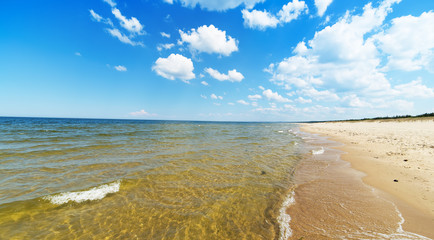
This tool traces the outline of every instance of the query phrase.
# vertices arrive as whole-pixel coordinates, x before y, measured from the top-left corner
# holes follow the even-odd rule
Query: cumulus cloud
[[[213,94],[210,95],[210,98],[213,99],[217,100],[217,99],[221,100],[224,98],[221,96],[217,96],[217,95],[213,93]]]
[[[317,11],[319,16],[322,17],[330,4],[331,4],[333,0],[315,0],[315,5],[318,11]]]
[[[248,95],[248,97],[251,101],[255,101],[259,99],[262,99],[262,96],[258,94],[254,94],[256,95]]]
[[[129,113],[129,115],[136,117],[151,116],[155,116],[158,114],[153,114],[149,113],[142,109],[143,110],[141,110],[134,112]]]
[[[188,83],[191,79],[195,78],[195,74],[193,72],[194,69],[192,60],[179,54],[172,54],[165,58],[158,58],[152,68],[157,74],[167,79],[171,80],[180,79],[183,81]]]
[[[202,81],[201,84],[205,86],[206,86],[210,85],[205,81]]]
[[[168,50],[175,46],[176,45],[172,43],[168,44],[170,43],[166,44],[160,44],[157,46],[157,50],[160,51],[162,51],[164,49]]]
[[[160,32],[161,36],[166,38],[170,38],[172,36],[169,34],[164,32]]]
[[[367,102],[362,100],[355,94],[350,94],[350,95],[343,97],[342,100],[343,101],[349,105],[347,106],[359,108],[368,107],[372,107],[372,105]]]
[[[434,98],[434,89],[426,86],[421,83],[423,82],[419,79],[409,83],[403,84],[398,85],[393,88],[397,91],[396,94],[403,97],[415,97],[430,98]]]
[[[113,8],[112,11],[113,15],[119,20],[121,26],[131,33],[134,34],[143,35],[144,33],[143,29],[143,25],[139,22],[137,18],[133,17],[132,17],[129,19],[128,19],[124,16],[122,14],[119,9],[115,8]]]
[[[196,29],[198,30],[194,29],[188,32],[179,31],[181,38],[180,44],[185,43],[189,44],[189,49],[193,52],[203,52],[211,54],[216,53],[221,55],[228,56],[233,52],[238,51],[238,41],[230,36],[226,36],[226,31],[220,30],[213,25],[208,26],[204,25]]]
[[[303,104],[307,103],[311,103],[313,101],[310,99],[305,99],[302,97],[300,97],[296,99],[296,101]]]
[[[238,100],[237,103],[244,105],[249,105],[249,103],[244,100]]]
[[[308,8],[304,1],[293,0],[293,2],[289,2],[285,5],[282,8],[278,13],[277,15],[279,16],[279,21],[282,23],[287,23],[298,18],[298,16],[302,14],[303,12],[307,13],[308,12]]]
[[[131,38],[127,36],[119,31],[118,29],[114,28],[112,29],[105,29],[109,32],[108,33],[122,42],[130,45],[135,46],[139,45],[140,46],[144,46],[142,42],[137,42],[130,39]]]
[[[339,88],[340,91],[360,90],[366,93],[383,92],[392,87],[385,76],[384,72],[380,71],[380,66],[381,60],[378,56],[378,51],[372,38],[367,37],[369,33],[381,26],[386,16],[391,10],[391,6],[400,0],[388,0],[381,3],[378,8],[373,8],[371,3],[364,6],[364,12],[360,15],[352,15],[348,13],[334,25],[325,27],[325,28],[315,33],[314,37],[308,42],[307,47],[305,42],[300,42],[293,52],[295,55],[284,59],[279,63],[270,65],[268,71],[273,75],[271,81],[288,89],[292,87],[303,89],[306,96],[318,94],[313,86],[321,86],[324,88]],[[336,94],[326,91],[321,93],[325,95],[330,99],[338,100],[339,98]]]
[[[270,89],[268,89],[263,91],[263,95],[269,100],[273,100],[279,102],[291,102],[291,100],[283,97],[276,92],[274,92]]]
[[[205,72],[206,72],[212,77],[217,80],[221,81],[240,82],[244,79],[244,76],[240,73],[235,70],[236,69],[230,70],[229,69],[228,74],[224,74],[214,69],[210,68],[205,68]]]
[[[380,49],[389,56],[387,66],[390,69],[395,69],[409,71],[419,70],[424,68],[433,72],[434,72],[434,12],[431,11],[422,13],[419,17],[409,15],[393,19],[391,27],[374,37],[378,41]]]
[[[297,94],[302,95],[313,98],[314,99],[318,101],[336,101],[340,99],[338,95],[328,90],[319,91],[316,89],[312,87],[308,88],[302,89],[301,90],[297,90]]]
[[[288,23],[296,19],[303,13],[308,13],[308,8],[304,1],[293,0],[292,2],[289,2],[285,5],[282,8],[277,14],[277,17],[265,10],[261,11],[255,10],[250,11],[246,9],[242,10],[242,14],[244,21],[244,26],[255,29],[264,30],[269,27],[274,28],[279,24]]]
[[[250,28],[254,28],[262,30],[264,30],[269,27],[274,28],[276,27],[279,22],[279,20],[274,16],[265,10],[263,11],[254,10],[250,11],[249,11],[245,9],[243,11],[242,9],[242,14],[244,21],[244,25]]]
[[[125,66],[119,65],[114,67],[117,71],[123,72],[127,71],[127,68]]]
[[[195,8],[198,4],[202,9],[206,9],[210,11],[224,11],[226,10],[235,8],[241,5],[243,5],[247,8],[249,9],[253,8],[256,3],[264,2],[266,0],[176,0],[179,1],[185,7]],[[168,3],[172,4],[174,0],[163,0]]]

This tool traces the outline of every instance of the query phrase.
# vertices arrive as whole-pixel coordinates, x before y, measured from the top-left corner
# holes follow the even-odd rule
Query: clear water
[[[293,174],[296,164],[301,158],[299,146],[302,140],[291,132],[295,125],[284,123],[233,123],[109,120],[13,118],[12,118],[0,118],[0,239],[33,239],[44,238],[55,239],[88,238],[163,239],[276,239],[286,234],[280,221],[286,213],[281,207],[294,185]]]

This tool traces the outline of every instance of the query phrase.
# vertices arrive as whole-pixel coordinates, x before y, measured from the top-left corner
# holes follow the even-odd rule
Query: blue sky
[[[0,2],[0,116],[163,119],[184,120],[275,121],[325,120],[434,112],[434,1],[420,0],[349,1],[345,0],[302,0],[281,1],[259,0],[161,0],[23,1],[17,0]]]

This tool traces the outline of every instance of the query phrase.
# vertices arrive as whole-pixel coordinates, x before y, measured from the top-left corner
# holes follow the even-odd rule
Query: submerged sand
[[[386,193],[382,196],[395,203],[405,220],[403,226],[404,230],[423,235],[434,239],[434,118],[421,118],[416,119],[386,120],[343,122],[331,122],[307,124],[302,124],[302,130],[307,132],[316,133],[344,144],[340,149],[347,153],[342,155],[343,159],[351,163],[351,167],[361,171],[366,174],[362,181]]]

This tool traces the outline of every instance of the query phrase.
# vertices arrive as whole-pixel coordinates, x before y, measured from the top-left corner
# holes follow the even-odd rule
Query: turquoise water
[[[189,239],[279,239],[289,230],[287,225],[282,225],[282,221],[287,221],[283,204],[289,204],[291,190],[294,186],[293,172],[297,163],[301,158],[299,146],[301,139],[292,133],[295,125],[287,123],[238,123],[108,120],[21,118],[0,118],[0,230],[0,239],[44,238],[55,239],[68,238]]]

